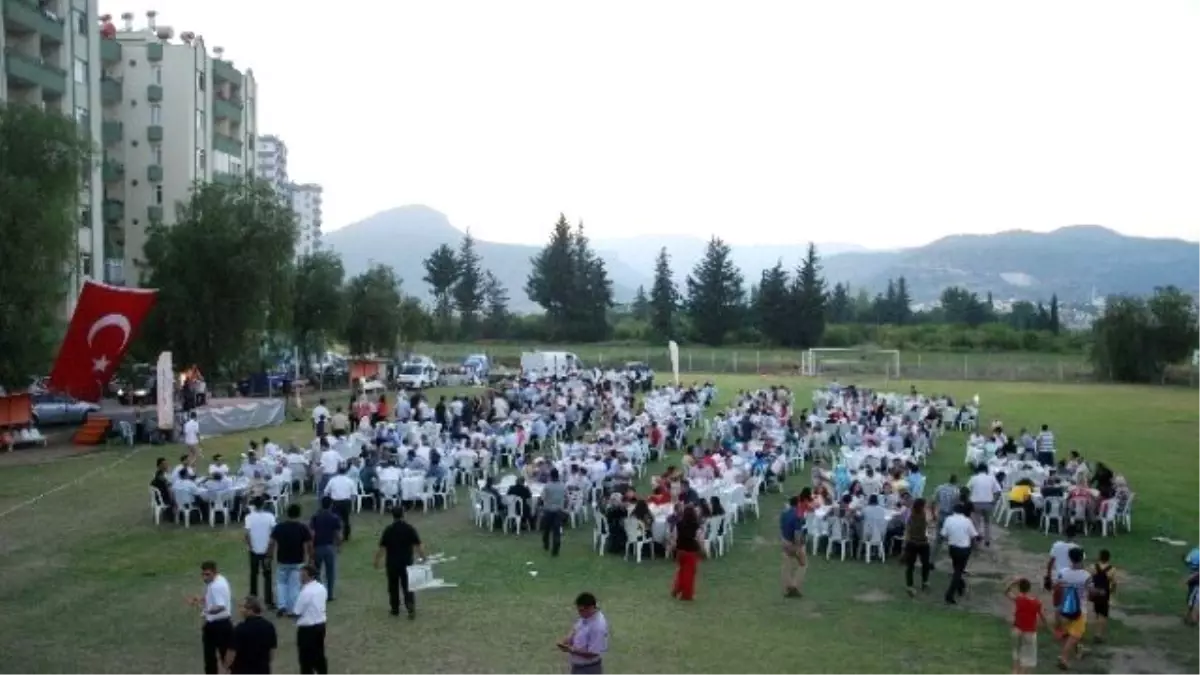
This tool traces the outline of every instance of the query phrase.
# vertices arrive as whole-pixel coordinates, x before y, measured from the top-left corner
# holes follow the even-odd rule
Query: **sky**
[[[241,68],[252,67],[259,86],[259,129],[288,143],[291,179],[324,185],[326,231],[404,204],[428,204],[483,240],[543,243],[560,212],[582,221],[596,240],[651,234],[716,235],[734,243],[848,242],[875,248],[914,246],[951,234],[1098,224],[1129,234],[1200,239],[1200,0],[825,1],[439,0],[360,0],[344,5],[275,0],[100,1],[103,13],[158,11],[158,24],[198,33]]]

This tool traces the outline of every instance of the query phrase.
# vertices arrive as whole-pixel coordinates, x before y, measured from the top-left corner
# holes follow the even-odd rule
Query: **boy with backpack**
[[[1091,601],[1096,619],[1096,623],[1094,631],[1095,641],[1099,643],[1104,642],[1107,630],[1107,623],[1110,607],[1110,601],[1116,589],[1116,580],[1115,571],[1110,562],[1111,553],[1106,549],[1099,552],[1099,559],[1091,573],[1092,581]]]
[[[1059,603],[1057,608],[1063,645],[1058,662],[1059,669],[1066,671],[1069,667],[1069,658],[1077,650],[1086,630],[1086,618],[1085,603],[1092,589],[1092,576],[1083,566],[1083,549],[1076,547],[1069,551],[1070,568],[1059,570],[1055,586]]]
[[[1030,594],[1032,583],[1027,578],[1019,578],[1010,583],[1005,590],[1005,595],[1013,601],[1014,611],[1012,629],[1013,646],[1012,651],[1013,673],[1030,673],[1037,665],[1037,635],[1039,622],[1044,628],[1049,626],[1041,601]]]

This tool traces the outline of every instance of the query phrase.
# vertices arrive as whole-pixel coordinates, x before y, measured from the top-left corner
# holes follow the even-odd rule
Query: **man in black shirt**
[[[409,590],[407,569],[413,562],[415,549],[423,561],[426,556],[418,532],[404,520],[404,510],[400,505],[392,510],[393,522],[382,533],[374,561],[375,568],[379,569],[386,555],[386,574],[391,615],[399,616],[400,594],[402,590],[409,620],[415,619],[415,595]]]
[[[159,494],[163,502],[170,510],[173,514],[175,508],[174,500],[171,488],[171,482],[169,478],[169,469],[165,458],[159,457],[156,461],[156,470],[153,478],[150,484]]]
[[[328,601],[332,601],[337,575],[337,557],[342,541],[343,524],[341,519],[332,509],[333,501],[329,496],[321,497],[321,509],[310,519],[310,527],[313,537],[314,563],[319,573],[324,576],[324,584],[328,592]]]
[[[293,614],[295,602],[300,592],[300,567],[313,559],[313,546],[311,530],[299,520],[302,511],[298,504],[292,504],[286,509],[287,520],[276,525],[272,532],[268,558],[274,556],[277,562],[276,572],[278,615]]]
[[[240,609],[244,619],[233,631],[231,646],[226,653],[225,666],[229,673],[237,675],[244,674],[269,674],[277,644],[277,636],[275,628],[269,621],[262,617],[263,607],[260,601],[254,596],[248,596]]]

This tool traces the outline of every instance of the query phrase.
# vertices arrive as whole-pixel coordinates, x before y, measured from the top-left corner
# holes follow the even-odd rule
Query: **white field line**
[[[68,488],[81,483],[89,479],[112,469],[124,463],[140,452],[145,446],[140,446],[114,462],[108,465],[96,468],[72,480],[52,488],[27,500],[0,512],[0,520],[22,509],[33,505],[47,497]]]

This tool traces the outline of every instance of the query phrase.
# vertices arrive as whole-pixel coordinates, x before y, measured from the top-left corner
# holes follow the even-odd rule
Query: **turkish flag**
[[[157,291],[112,286],[88,280],[84,285],[49,380],[49,388],[72,396],[83,401],[97,402],[101,399],[104,386],[109,382],[127,350],[138,328],[155,302]]]

